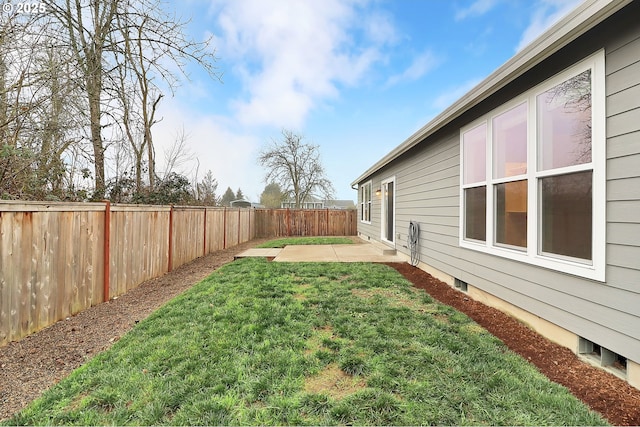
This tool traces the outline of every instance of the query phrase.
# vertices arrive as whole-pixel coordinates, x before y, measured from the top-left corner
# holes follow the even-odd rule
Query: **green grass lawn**
[[[269,241],[257,246],[259,248],[282,248],[288,245],[319,245],[342,244],[352,244],[353,242],[350,238],[346,237],[294,237],[292,238],[283,238]]]
[[[436,302],[408,282],[394,270],[383,265],[364,263],[270,263],[264,260],[246,258],[229,264],[152,314],[108,350],[72,373],[6,424],[89,425],[327,425],[348,424],[373,425],[583,425],[604,424],[603,420],[560,386],[551,382],[465,315]]]

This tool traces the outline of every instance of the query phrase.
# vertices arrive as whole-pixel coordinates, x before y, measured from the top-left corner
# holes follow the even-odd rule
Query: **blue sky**
[[[256,160],[260,150],[281,136],[281,129],[289,129],[304,136],[307,142],[319,145],[323,165],[336,190],[335,198],[356,200],[357,194],[350,186],[351,181],[491,73],[552,24],[576,6],[580,0],[181,0],[168,3],[179,15],[192,20],[188,28],[192,38],[203,39],[212,34],[222,83],[211,79],[193,66],[190,80],[184,82],[173,97],[165,98],[159,112],[163,119],[154,129],[160,170],[164,151],[182,128],[188,136],[188,148],[193,159],[181,165],[181,172],[192,178],[200,178],[210,169],[219,183],[218,192],[240,188],[248,199],[258,202],[265,185],[265,172]]]

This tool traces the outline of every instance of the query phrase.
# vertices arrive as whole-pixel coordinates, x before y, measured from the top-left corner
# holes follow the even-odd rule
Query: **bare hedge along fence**
[[[112,205],[108,203],[61,203],[0,201],[0,346],[19,339],[85,309],[127,292],[146,280],[157,277],[201,256],[261,237],[316,235],[356,235],[356,211],[271,210],[240,208],[150,206],[140,205]]]

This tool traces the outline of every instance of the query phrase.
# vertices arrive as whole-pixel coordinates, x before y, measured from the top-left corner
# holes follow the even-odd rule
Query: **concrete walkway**
[[[404,255],[398,254],[388,254],[388,248],[369,243],[361,244],[314,245],[289,245],[282,249],[278,248],[274,249],[253,248],[236,255],[236,258],[251,257],[274,257],[274,261],[279,262],[403,262],[407,259]]]

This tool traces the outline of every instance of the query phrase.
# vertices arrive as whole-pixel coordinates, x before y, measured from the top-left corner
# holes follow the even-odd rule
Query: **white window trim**
[[[359,191],[360,192],[359,197],[362,197],[362,188],[368,185],[369,189],[369,198],[368,202],[364,200],[360,200],[360,222],[366,224],[371,224],[372,213],[371,211],[373,203],[373,189],[372,180],[366,182],[360,186]],[[369,220],[363,220],[364,212],[364,207],[365,203],[368,203],[368,207],[369,211],[368,212]]]
[[[464,127],[460,130],[459,243],[461,247],[602,282],[605,282],[606,258],[606,117],[605,62],[604,50],[601,50],[554,76]],[[554,86],[589,69],[592,70],[592,163],[556,169],[551,172],[537,171],[537,160],[536,96]],[[528,179],[528,197],[527,246],[526,250],[505,247],[494,244],[494,219],[495,215],[493,185],[505,180],[493,178],[493,162],[491,124],[492,118],[525,101],[529,106],[527,123],[528,145],[527,174],[522,176]],[[582,170],[593,170],[592,207],[592,261],[588,263],[580,262],[572,259],[539,254],[538,249],[541,245],[538,231],[540,214],[538,183],[538,177],[575,172]],[[476,183],[472,185],[465,185],[463,180],[464,168],[463,161],[464,157],[462,139],[463,134],[483,123],[487,123],[486,164],[486,181],[487,195],[486,242],[464,239],[464,189],[480,185]]]

